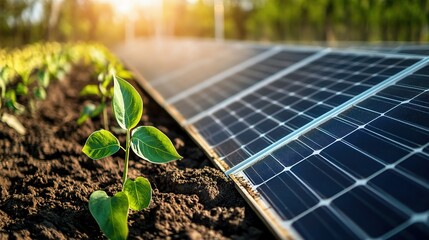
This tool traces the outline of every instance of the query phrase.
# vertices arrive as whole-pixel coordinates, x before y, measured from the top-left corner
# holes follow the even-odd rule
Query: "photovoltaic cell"
[[[266,157],[237,174],[243,174],[251,183],[256,191],[273,209],[287,226],[291,226],[303,238],[339,239],[358,238],[424,239],[429,237],[429,153],[424,151],[429,145],[429,108],[425,102],[420,100],[428,94],[429,65],[369,97],[348,110],[331,119],[284,146],[272,152]]]
[[[378,56],[363,56],[356,54],[330,53],[291,73],[236,100],[223,108],[208,115],[195,122],[194,126],[215,151],[230,167],[234,166],[308,123],[370,88],[415,63],[417,59],[390,58]],[[322,138],[330,138],[327,134],[319,133],[318,139],[315,143],[320,145]],[[311,140],[302,139],[304,144],[311,145]],[[385,69],[392,69],[390,73],[386,73]]]

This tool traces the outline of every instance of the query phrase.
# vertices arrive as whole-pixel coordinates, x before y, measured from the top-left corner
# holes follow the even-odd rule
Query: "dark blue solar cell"
[[[304,239],[336,239],[340,240],[347,239],[360,239],[357,235],[345,225],[343,220],[334,215],[327,207],[320,207],[315,210],[307,214],[292,224],[292,225]]]
[[[279,140],[291,133],[292,133],[292,130],[284,126],[279,126],[266,133],[266,136],[274,142]]]
[[[429,129],[429,109],[422,108],[411,104],[401,104],[387,113],[386,115],[387,115],[396,119],[400,119],[402,121],[407,122],[410,124],[422,127],[423,128]],[[429,135],[427,140],[429,141]]]
[[[279,106],[272,104],[270,105],[269,105],[261,109],[263,113],[264,112],[266,114],[271,116],[272,115],[277,112],[281,109]]]
[[[303,126],[311,121],[312,119],[303,115],[297,115],[297,116],[293,118],[288,121],[287,120],[287,125],[292,127],[293,128],[297,129]]]
[[[339,117],[350,122],[358,125],[365,124],[379,116],[378,114],[374,113],[364,109],[358,108],[352,108],[339,115]]]
[[[252,114],[248,116],[247,116],[245,120],[250,124],[256,124],[256,123],[261,121],[262,120],[267,118],[266,116],[259,113],[254,113]]]
[[[235,111],[244,107],[245,106],[242,102],[236,101],[234,102],[229,105],[228,104],[228,109]]]
[[[300,140],[306,144],[313,149],[320,149],[330,144],[335,141],[335,139],[324,132],[316,128],[317,129],[312,130],[301,137]]]
[[[306,113],[308,115],[315,118],[319,117],[332,109],[332,107],[329,107],[325,105],[324,105],[319,104],[307,110]]]
[[[197,127],[200,128],[204,128],[208,126],[213,123],[214,123],[214,121],[212,117],[206,116],[208,117],[204,117],[199,120],[195,123],[193,124]]]
[[[420,69],[413,74],[414,75],[418,75],[416,74],[420,75],[429,76],[429,65],[426,65],[426,66]]]
[[[409,153],[410,152],[400,146],[396,145],[389,141],[379,136],[374,135],[365,129],[359,129],[343,139],[350,143],[363,152],[375,157],[382,161],[386,163],[393,163],[397,161]]]
[[[267,156],[267,157],[257,162],[243,171],[253,184],[258,185],[279,173],[285,168],[275,159],[271,156]]]
[[[206,136],[206,139],[208,143],[212,145],[216,145],[221,142],[222,142],[231,137],[231,136],[228,132],[224,131],[221,131],[216,134],[208,136]]]
[[[245,147],[250,153],[255,154],[264,149],[270,145],[271,145],[271,142],[263,138],[259,138],[254,141],[250,143],[246,146]]]
[[[319,128],[324,130],[331,134],[332,135],[338,138],[340,138],[344,136],[349,133],[355,129],[356,128],[346,123],[340,119],[338,118],[333,118],[319,126]]]
[[[243,118],[250,114],[254,113],[254,110],[246,106],[240,109],[236,110],[236,115],[240,117],[244,117]]]
[[[411,103],[414,104],[424,107],[429,108],[429,91],[427,91],[417,97],[411,100]]]
[[[259,137],[259,134],[255,132],[255,131],[251,129],[248,129],[235,136],[242,144],[247,143]]]
[[[388,101],[385,99],[377,97],[372,97],[358,104],[358,106],[363,108],[375,111],[379,113],[384,113],[397,105],[397,103],[390,101]]]
[[[234,166],[240,163],[250,157],[250,155],[243,150],[241,149],[237,149],[237,150],[222,159],[231,167]]]
[[[429,239],[429,229],[427,224],[421,223],[414,223],[403,230],[397,233],[388,239],[391,240],[401,240],[405,239],[410,240],[416,240]]]
[[[394,198],[412,210],[417,213],[421,213],[429,210],[429,190],[425,187],[421,185],[399,173],[393,170],[387,170],[369,181],[369,185],[374,187],[375,189],[380,190],[390,196]]]
[[[421,154],[413,154],[413,155],[409,157],[399,164],[397,165],[398,169],[402,170],[406,172],[411,175],[420,179],[427,184],[429,184],[429,158],[427,155]]]
[[[220,119],[225,116],[228,116],[229,114],[229,112],[228,111],[224,109],[221,109],[219,110],[212,115],[214,116],[219,119]]]
[[[374,74],[374,73],[378,73],[386,69],[384,67],[374,66],[375,67],[370,67],[362,70],[363,73]]]
[[[339,72],[338,73],[332,74],[330,77],[334,79],[344,79],[348,77],[349,77],[349,73],[345,73]],[[323,76],[322,74],[319,75]]]
[[[402,60],[403,62],[403,58],[384,58],[386,59],[382,59],[378,64],[382,65],[389,66],[395,65],[401,62]]]
[[[215,148],[216,151],[220,153],[221,156],[223,156],[227,155],[237,149],[241,147],[241,145],[237,143],[234,139],[229,139],[221,143],[216,147]]]
[[[238,118],[232,115],[226,115],[226,117],[224,116],[221,120],[220,118],[220,122],[226,126],[231,125],[239,120],[238,119]]]
[[[332,206],[346,216],[368,234],[372,238],[377,238],[382,236],[404,222],[408,221],[408,216],[394,207],[389,203],[380,198],[370,191],[363,187],[356,187],[333,201]]]
[[[275,151],[271,154],[274,157],[281,163],[285,166],[288,167],[294,164],[313,153],[313,150],[307,147],[301,143],[297,141],[293,141],[286,145]]]
[[[244,122],[238,121],[233,124],[234,125],[228,126],[228,127],[230,131],[236,133],[248,128],[248,124],[247,126]]]
[[[399,64],[398,62],[398,65],[407,67],[412,65],[418,62],[420,60],[416,59],[404,59],[406,60],[402,60]]]
[[[258,187],[257,190],[270,204],[278,214],[283,220],[290,219],[298,215],[318,203],[318,199],[297,179],[289,172],[284,172]]]
[[[266,119],[261,122],[255,125],[254,128],[262,133],[264,133],[272,130],[279,126],[279,124],[273,120],[271,119]]]
[[[361,61],[361,63],[366,63],[370,64],[378,62],[383,59],[379,58],[380,57],[369,57],[366,59]]]
[[[326,100],[325,102],[330,105],[337,106],[338,106],[344,103],[353,97],[350,96],[340,95],[336,95]]]
[[[295,103],[296,102],[300,101],[301,99],[299,97],[293,96],[288,96],[284,98],[278,100],[282,105],[287,106]]]
[[[298,111],[304,111],[309,108],[313,106],[314,106],[315,103],[310,101],[304,100],[300,100],[302,101],[298,102],[291,106],[291,108],[292,108]]]
[[[367,78],[363,81],[362,82],[362,83],[371,85],[375,85],[380,83],[388,78],[389,77],[382,76],[378,76],[378,75],[376,76],[371,76]]]
[[[367,125],[367,128],[380,134],[381,135],[388,137],[394,140],[404,144],[413,148],[422,146],[426,144],[429,140],[429,136],[427,132],[416,128],[410,125],[400,122],[396,120],[384,117],[381,117]]]
[[[408,88],[405,88],[400,86],[396,86],[394,85],[383,90],[377,94],[377,95],[389,98],[390,99],[396,100],[399,101],[403,101],[408,100],[412,98],[420,93],[420,91]]]
[[[297,94],[301,96],[309,96],[313,94],[319,90],[319,87],[314,87],[316,86],[310,87],[311,86],[307,86],[304,88],[301,87],[301,90],[297,91]]]
[[[354,183],[353,180],[342,173],[336,168],[330,164],[324,159],[316,155],[314,155],[299,163],[290,170],[294,173],[322,198],[329,198],[343,190]]]
[[[324,91],[320,91],[315,94],[311,96],[311,98],[318,101],[322,101],[332,96],[334,94],[331,92]],[[329,88],[333,90],[335,90],[331,88],[331,87]],[[313,104],[314,106],[314,103]]]
[[[357,85],[359,86],[355,86],[350,88],[343,92],[346,94],[349,94],[354,96],[358,95],[363,92],[369,89],[370,87],[371,86],[367,86]]]
[[[357,178],[361,179],[369,176],[379,170],[384,166],[382,165],[366,155],[359,151],[347,145],[342,142],[336,142],[322,151],[321,155],[325,157],[336,165],[345,170]]]
[[[350,87],[350,83],[341,82],[333,85],[329,86],[329,89],[336,92],[341,92]],[[320,98],[315,98],[318,100],[323,100],[327,98],[328,97],[330,97],[334,94],[331,92],[322,91],[322,97]],[[317,95],[319,94],[315,94],[315,96]]]
[[[254,108],[259,109],[264,108],[264,107],[272,105],[272,103],[271,102],[267,100],[259,99],[259,100],[251,102],[249,101],[246,103],[250,103]]]
[[[223,126],[219,125],[213,118],[213,122],[209,125],[208,125],[204,128],[203,132],[205,132],[209,134],[217,133],[219,131],[223,129]]]
[[[264,102],[266,100],[263,100],[253,94],[250,94],[242,98],[242,101],[248,103],[253,102],[257,101],[256,102],[260,101]]]
[[[318,89],[329,86],[331,83],[332,85],[332,80],[330,79],[326,80],[320,80],[313,83],[312,85],[316,87],[316,89]]]
[[[297,113],[290,110],[285,109],[281,111],[272,116],[274,118],[281,122],[284,122],[288,120],[297,115]]]
[[[351,72],[348,77],[344,78],[343,80],[351,86],[353,84],[357,83],[361,83],[369,77],[367,74],[363,75],[359,72]]]
[[[385,70],[380,72],[379,75],[392,76],[402,71],[403,70],[405,69],[401,67],[391,67],[386,69]]]

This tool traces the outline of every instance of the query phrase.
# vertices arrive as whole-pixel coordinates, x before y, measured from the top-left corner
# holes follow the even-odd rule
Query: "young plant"
[[[79,95],[82,96],[96,96],[100,99],[100,103],[97,106],[91,103],[86,104],[82,110],[80,116],[77,121],[77,124],[80,125],[90,118],[93,118],[102,114],[102,120],[104,129],[109,130],[107,110],[107,105],[113,95],[113,87],[111,87],[111,82],[114,75],[118,75],[124,78],[128,79],[132,77],[131,73],[130,73],[124,69],[121,64],[114,64],[110,63],[107,68],[105,67],[100,67],[101,64],[94,64],[98,70],[96,72],[100,72],[97,77],[98,79],[98,85],[93,84],[89,84],[84,87],[81,91]]]
[[[149,181],[143,177],[137,177],[135,180],[127,179],[128,166],[130,151],[131,150],[138,156],[150,162],[160,164],[183,158],[177,152],[169,138],[159,130],[154,127],[148,126],[142,126],[136,127],[141,118],[143,110],[143,103],[141,97],[131,84],[118,77],[114,76],[114,93],[112,101],[113,110],[116,120],[120,127],[126,131],[126,137],[125,148],[120,145],[119,141],[112,133],[107,130],[99,130],[92,133],[88,138],[82,150],[90,158],[97,160],[111,155],[115,153],[120,149],[124,150],[125,154],[125,160],[122,181],[122,190],[110,198],[104,190],[97,190],[91,194],[89,202],[89,208],[92,215],[95,219],[103,233],[110,239],[126,239],[128,234],[128,228],[127,221],[129,209],[138,211],[148,207],[152,196],[152,190]]]

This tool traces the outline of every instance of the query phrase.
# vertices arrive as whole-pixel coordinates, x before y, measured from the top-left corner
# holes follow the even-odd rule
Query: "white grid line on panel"
[[[292,141],[307,132],[333,117],[346,110],[352,106],[373,95],[385,88],[398,81],[409,74],[417,70],[426,65],[427,62],[429,62],[429,58],[424,58],[410,67],[407,68],[364,92],[347,101],[339,106],[331,110],[317,118],[271,145],[265,149],[250,157],[244,161],[229,169],[224,173],[227,175],[233,174],[233,173],[245,168],[255,162],[267,155],[269,153]]]

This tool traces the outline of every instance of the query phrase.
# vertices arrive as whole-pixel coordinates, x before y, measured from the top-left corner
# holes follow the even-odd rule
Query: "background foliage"
[[[243,39],[261,41],[368,41],[429,41],[429,0],[224,0],[225,8],[225,38],[230,39]],[[213,10],[214,0],[164,0],[162,17],[156,18],[151,9],[133,8],[133,13],[119,13],[111,3],[116,0],[0,0],[0,46],[17,46],[27,43],[44,40],[68,41],[87,40],[95,40],[110,44],[124,40],[126,22],[132,17],[135,21],[134,33],[136,37],[154,36],[156,32],[156,19],[162,19],[162,36],[186,36],[210,38],[214,36],[214,15]],[[125,2],[138,0],[121,0]]]

